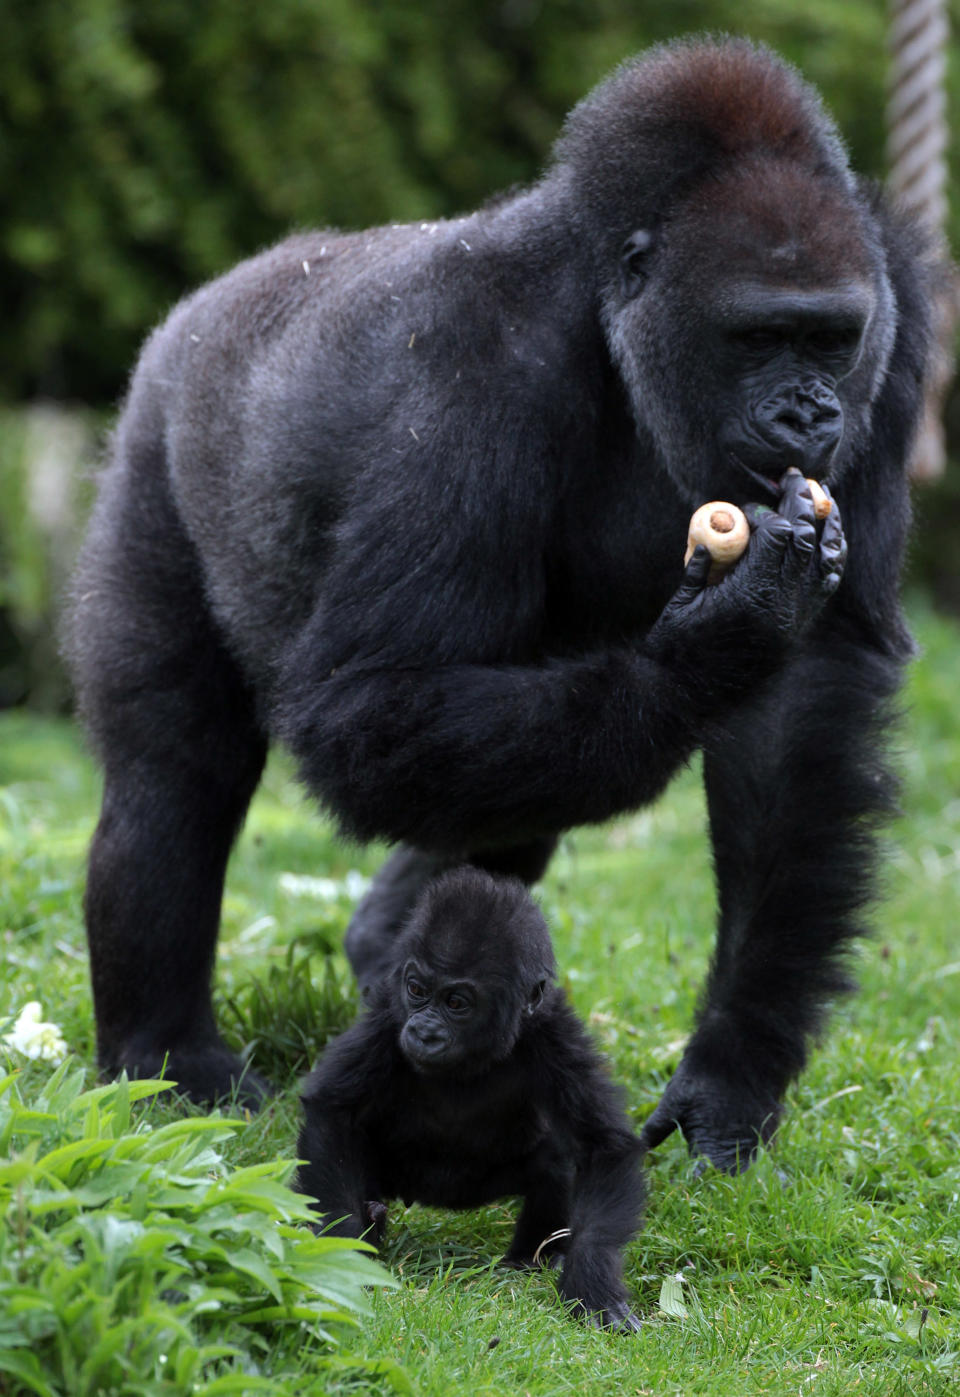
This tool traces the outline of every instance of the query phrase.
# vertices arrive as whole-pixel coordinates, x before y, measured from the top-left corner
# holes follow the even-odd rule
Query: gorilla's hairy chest
[[[690,509],[634,439],[605,444],[574,473],[557,514],[556,527],[545,561],[546,575],[545,619],[549,646],[563,650],[604,640],[635,639],[650,628],[680,582]]]
[[[418,1078],[394,1095],[389,1107],[365,1123],[373,1167],[369,1182],[373,1196],[402,1198],[405,1203],[420,1202],[431,1206],[460,1208],[477,1206],[503,1196],[526,1191],[533,1166],[543,1149],[549,1149],[550,1123],[544,1111],[530,1108],[530,1098],[519,1082],[506,1095],[499,1084],[482,1079],[443,1085]]]

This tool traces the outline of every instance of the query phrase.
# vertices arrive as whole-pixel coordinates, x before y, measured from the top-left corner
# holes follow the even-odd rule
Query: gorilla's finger
[[[795,549],[805,558],[812,556],[817,544],[816,529],[812,523],[801,522],[794,526],[792,542]]]
[[[834,501],[831,510],[824,523],[820,543],[820,553],[823,572],[842,571],[846,561],[848,547],[846,538],[843,531],[841,517],[837,506]]]
[[[675,1109],[662,1099],[645,1123],[640,1134],[641,1145],[645,1149],[655,1148],[679,1127],[680,1123],[673,1112]]]
[[[755,549],[780,553],[784,552],[793,535],[793,529],[789,521],[779,514],[774,512],[761,513],[757,511],[754,515],[753,532],[751,546]]]
[[[825,596],[830,596],[837,588],[842,580],[848,553],[848,544],[838,521],[833,525],[828,517],[827,523],[831,525],[830,529],[825,528],[821,541],[819,552],[819,569],[821,593]]]
[[[712,561],[709,551],[704,545],[697,545],[685,569],[682,582],[675,595],[675,600],[682,603],[693,600],[706,587]]]
[[[789,522],[793,530],[792,545],[805,562],[811,558],[817,545],[817,533],[813,497],[805,477],[793,467],[783,478],[780,515]]]
[[[842,573],[846,563],[848,551],[846,540],[841,538],[821,547],[821,569],[824,574],[835,571]]]
[[[803,524],[815,525],[815,515],[813,498],[805,477],[795,468],[790,468],[781,481],[782,492],[779,507],[779,513],[794,525]]]
[[[846,556],[847,546],[846,538],[839,525],[825,527],[820,542],[821,552],[825,558],[834,559],[839,559]]]

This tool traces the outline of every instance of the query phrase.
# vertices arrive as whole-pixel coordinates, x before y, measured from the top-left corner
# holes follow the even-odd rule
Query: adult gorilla
[[[184,301],[148,342],[134,376],[77,575],[69,645],[83,713],[106,767],[105,805],[92,847],[86,905],[102,1065],[169,1074],[197,1099],[224,1093],[242,1070],[215,1033],[209,989],[226,855],[258,780],[270,736],[293,749],[304,781],[350,835],[398,843],[357,914],[347,946],[362,984],[378,978],[398,926],[428,875],[461,859],[532,881],[542,873],[559,831],[651,802],[697,749],[703,749],[719,895],[719,940],[696,1030],[646,1134],[654,1144],[679,1122],[692,1148],[731,1168],[774,1128],[784,1087],[801,1068],[826,1001],[846,984],[841,962],[871,892],[875,827],[893,802],[881,741],[910,641],[898,604],[898,572],[909,514],[903,466],[917,416],[927,348],[927,279],[916,235],[851,174],[835,130],[800,77],[767,51],[738,42],[668,45],[622,67],[573,111],[541,182],[459,221],[292,237]],[[682,572],[686,523],[693,506],[713,497],[754,505],[750,547],[725,582],[707,587],[702,553]],[[827,481],[837,501],[827,529],[815,524],[804,475]]]

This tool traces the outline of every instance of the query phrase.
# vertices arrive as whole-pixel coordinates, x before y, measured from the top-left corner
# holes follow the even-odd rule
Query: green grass
[[[675,1135],[651,1157],[647,1227],[629,1250],[627,1272],[645,1328],[632,1339],[589,1332],[563,1316],[550,1276],[509,1273],[495,1265],[510,1237],[513,1209],[509,1203],[465,1215],[393,1206],[385,1258],[402,1286],[370,1294],[370,1313],[345,1343],[351,1359],[395,1360],[422,1397],[458,1394],[743,1394],[947,1394],[960,1380],[960,628],[919,609],[915,619],[925,655],[913,670],[902,742],[906,813],[890,836],[886,899],[859,957],[860,995],[838,1007],[824,1042],[789,1095],[789,1112],[773,1150],[742,1178],[695,1177],[682,1142]],[[567,838],[540,892],[571,994],[624,1082],[637,1123],[649,1112],[681,1052],[712,941],[713,889],[698,774],[691,770],[653,811]],[[238,1170],[293,1155],[297,1128],[296,1080],[319,1048],[355,1011],[352,985],[339,949],[352,901],[342,883],[350,869],[370,874],[383,852],[343,846],[299,793],[283,759],[275,759],[255,803],[231,865],[217,980],[222,1022],[237,1045],[253,1042],[255,1057],[285,1089],[268,1110],[218,1144],[227,1165]],[[39,998],[83,1065],[92,1063],[92,1025],[81,918],[83,858],[96,815],[98,780],[70,723],[0,714],[0,932],[6,964],[0,1018]],[[280,1325],[256,1346],[257,1372],[301,1372],[288,1391],[392,1390],[400,1377],[332,1367],[313,1388],[319,1349],[292,1350],[288,1329]],[[24,1099],[41,1090],[50,1066],[29,1064],[17,1083]],[[177,1121],[186,1109],[159,1099],[150,1109],[157,1123]],[[678,1273],[683,1276],[683,1318],[662,1287]]]

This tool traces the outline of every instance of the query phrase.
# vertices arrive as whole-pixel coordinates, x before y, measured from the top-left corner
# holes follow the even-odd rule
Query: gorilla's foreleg
[[[705,748],[705,773],[719,897],[719,929],[715,953],[696,1028],[682,1061],[643,1131],[644,1144],[654,1147],[679,1124],[691,1149],[725,1170],[745,1169],[758,1145],[774,1134],[786,1085],[800,1072],[830,1002],[852,986],[845,963],[853,939],[864,932],[864,910],[874,894],[878,827],[895,810],[896,782],[886,762],[885,738],[899,677],[899,662],[842,634],[826,635],[793,663],[776,686],[725,723]]]

